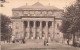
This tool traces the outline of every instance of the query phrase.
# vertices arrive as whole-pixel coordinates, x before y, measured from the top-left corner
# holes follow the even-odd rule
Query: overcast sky
[[[21,6],[26,5],[27,2],[27,5],[31,5],[37,2],[39,2],[43,4],[44,5],[49,5],[49,2],[51,6],[54,6],[61,9],[64,9],[65,7],[75,3],[76,0],[5,0],[8,2],[4,3],[3,2],[4,7],[1,7],[1,9],[0,13],[2,13],[8,16],[12,16],[12,8],[17,8]]]

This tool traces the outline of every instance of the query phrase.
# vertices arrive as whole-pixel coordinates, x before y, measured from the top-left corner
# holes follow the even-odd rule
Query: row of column
[[[49,30],[48,27],[48,21],[46,21],[46,29],[45,38],[47,38]],[[34,25],[33,29],[34,27],[33,38],[35,38],[36,32],[36,21],[34,21]],[[39,37],[42,38],[42,21],[40,21],[40,32]],[[28,39],[30,35],[30,21],[26,21],[28,22],[28,28],[27,26],[28,29],[28,33],[27,31],[28,35]],[[54,27],[54,22],[52,20],[52,31],[51,36],[53,39]]]

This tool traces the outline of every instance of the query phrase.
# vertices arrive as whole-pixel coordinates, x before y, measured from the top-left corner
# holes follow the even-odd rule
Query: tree
[[[64,34],[68,33],[67,36],[70,36],[70,32],[73,36],[73,45],[75,45],[75,35],[77,34],[74,34],[80,30],[80,25],[79,27],[80,23],[80,1],[79,3],[80,0],[76,0],[78,1],[74,4],[66,8],[66,10],[63,15],[62,26],[60,27],[60,31],[64,33]],[[68,32],[67,33],[67,31],[68,31]]]
[[[63,34],[64,32],[63,37],[64,39],[68,39],[67,43],[68,43],[69,46],[69,41],[71,38],[71,33],[69,33],[68,29],[71,24],[70,21],[64,18],[63,17],[61,28],[60,26],[60,30]]]
[[[1,40],[4,41],[10,39],[11,35],[11,29],[9,25],[10,25],[11,21],[9,17],[5,15],[1,14],[0,13],[1,17]]]

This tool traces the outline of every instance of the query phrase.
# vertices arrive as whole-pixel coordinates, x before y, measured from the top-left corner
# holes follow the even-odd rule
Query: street
[[[43,43],[27,43],[25,44],[16,43],[12,44],[2,44],[1,46],[1,50],[80,50],[80,48],[71,46],[66,45],[58,43],[49,43],[49,45],[48,46],[44,46]]]

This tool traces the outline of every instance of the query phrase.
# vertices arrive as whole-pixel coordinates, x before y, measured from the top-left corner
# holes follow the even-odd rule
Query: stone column
[[[30,36],[30,21],[27,21],[27,25],[28,31],[28,39]]]
[[[23,20],[20,25],[21,25],[21,36],[23,40],[25,38],[24,33],[25,35],[24,29],[24,25]]]
[[[52,21],[52,30],[51,37],[53,40],[54,34],[54,21]]]
[[[40,21],[40,35],[39,33],[41,39],[42,37],[42,21]]]
[[[34,26],[33,37],[35,40],[36,30],[36,21],[34,21]]]
[[[15,38],[15,32],[14,29],[15,31],[14,26],[14,22],[12,20],[12,36],[11,40],[13,41]]]
[[[46,21],[46,33],[45,38],[48,38],[48,30],[49,32],[48,27],[48,21]]]

